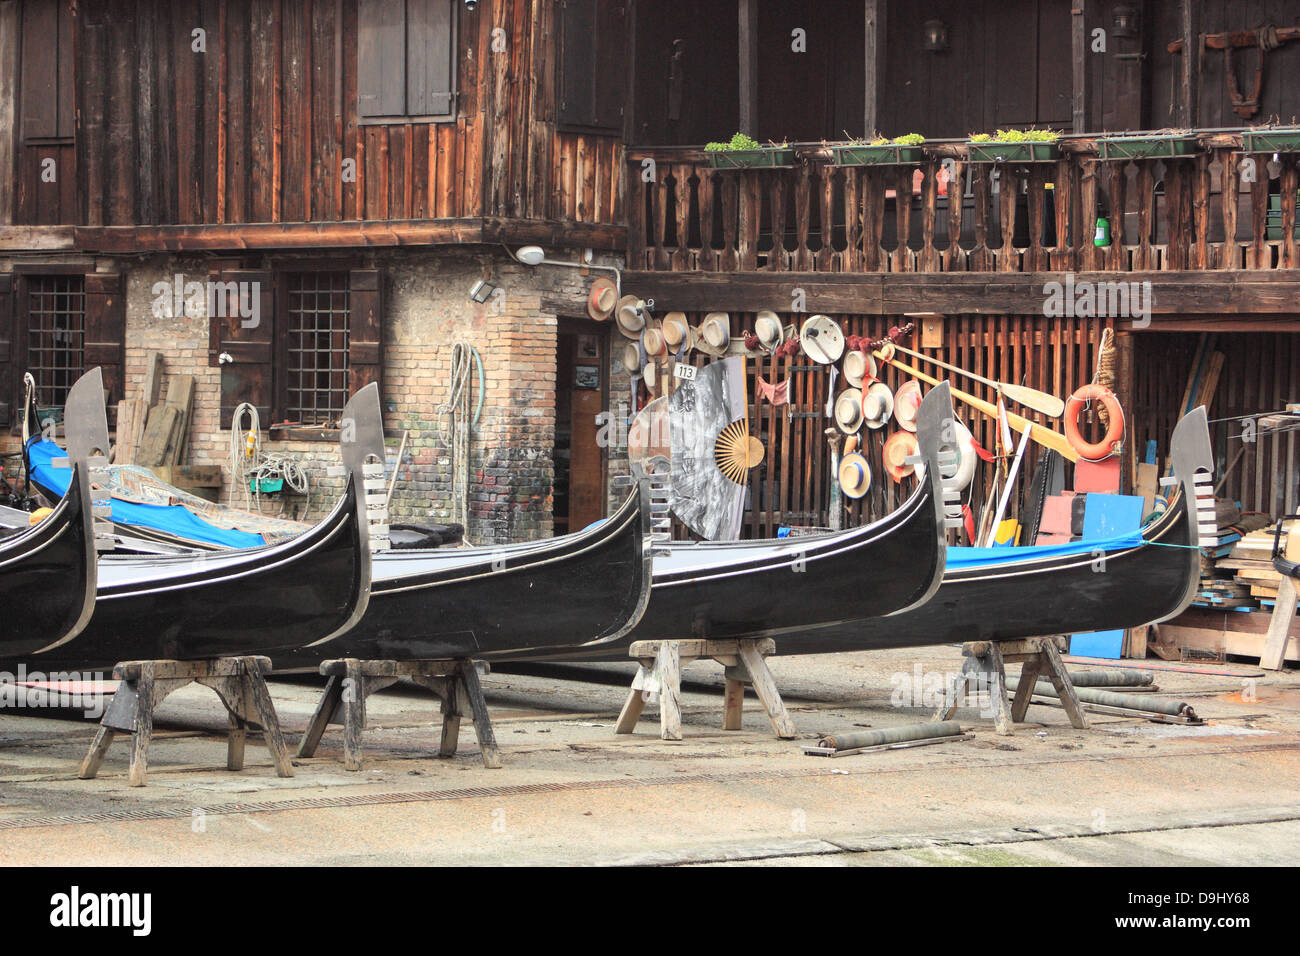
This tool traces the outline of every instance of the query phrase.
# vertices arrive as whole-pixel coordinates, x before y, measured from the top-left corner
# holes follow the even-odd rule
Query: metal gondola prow
[[[953,472],[960,459],[950,388],[946,381],[930,390],[922,401],[917,414],[917,444],[919,452],[915,473],[919,481],[928,483],[934,515],[937,550],[930,584],[917,600],[893,613],[900,613],[919,607],[929,601],[938,590],[946,568],[947,528],[960,526],[960,498],[958,492],[948,491],[944,471]]]
[[[358,576],[358,599],[348,620],[333,632],[308,646],[321,644],[347,633],[361,621],[368,607],[372,591],[373,568],[372,551],[386,549],[388,542],[387,498],[385,477],[386,459],[379,388],[378,383],[370,383],[357,391],[348,401],[340,416],[340,449],[346,481],[345,493],[353,496],[356,513]]]
[[[79,635],[89,622],[94,610],[98,576],[98,550],[111,550],[113,543],[111,533],[97,531],[97,526],[106,525],[107,511],[107,495],[103,493],[96,499],[91,475],[92,469],[107,468],[110,448],[102,371],[97,367],[82,375],[71,387],[66,397],[64,422],[68,459],[81,504],[80,520],[86,551],[84,594],[81,610],[74,625],[57,640],[40,649],[38,653],[56,648]]]
[[[1176,612],[1165,618],[1176,616],[1188,607],[1196,597],[1201,565],[1199,548],[1218,538],[1214,488],[1215,461],[1209,436],[1207,409],[1201,405],[1185,415],[1177,424],[1171,438],[1170,454],[1173,464],[1173,479],[1180,491],[1186,513],[1187,535],[1187,586]]]

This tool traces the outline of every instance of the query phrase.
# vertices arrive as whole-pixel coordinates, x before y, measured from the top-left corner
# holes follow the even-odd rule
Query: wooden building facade
[[[1300,382],[1299,154],[1249,151],[1238,128],[1300,119],[1300,0],[929,0],[824,0],[804,5],[758,0],[0,0],[0,419],[12,425],[23,372],[36,363],[42,388],[66,384],[80,366],[105,366],[111,403],[129,396],[149,349],[182,343],[172,361],[199,378],[194,459],[222,462],[230,413],[242,401],[258,407],[278,446],[309,458],[320,449],[332,402],[366,379],[384,383],[390,428],[420,433],[405,476],[415,517],[450,486],[436,427],[454,341],[472,341],[484,352],[491,419],[480,440],[474,485],[486,539],[505,540],[551,533],[591,517],[556,503],[593,499],[592,488],[570,486],[575,441],[586,482],[602,484],[622,467],[620,449],[602,447],[586,419],[594,397],[574,392],[574,368],[596,366],[603,409],[626,400],[627,377],[613,356],[617,333],[586,318],[584,291],[594,272],[521,268],[509,250],[540,243],[553,258],[622,268],[621,289],[692,317],[727,310],[737,336],[766,308],[792,323],[822,311],[856,334],[879,336],[914,312],[943,315],[936,358],[1063,395],[1094,376],[1101,328],[1116,329],[1131,465],[1148,439],[1166,442],[1187,370],[1177,365],[1208,334],[1226,358],[1211,417],[1225,419],[1281,408]],[[783,524],[827,524],[829,492],[825,370],[762,358],[750,362],[750,375],[792,379],[792,406],[752,408],[769,455],[754,476],[747,534],[767,535]],[[1296,509],[1293,436],[1252,447],[1225,485],[1248,509]],[[158,304],[157,284],[178,275],[224,283],[255,282],[264,326]],[[1045,315],[1045,288],[1066,281],[1150,283],[1147,315]],[[972,163],[961,145],[971,133],[1033,126],[1067,133],[1054,162]],[[923,133],[930,151],[912,166],[835,167],[825,144],[875,134]],[[793,168],[715,171],[701,145],[739,131],[800,147]],[[1195,131],[1196,149],[1167,159],[1102,160],[1095,141],[1108,131],[1172,128]],[[852,521],[881,514],[898,495],[878,468],[875,489],[852,510]],[[479,278],[506,290],[506,300],[471,304],[464,293]],[[290,346],[307,329],[317,344],[309,362]],[[1224,458],[1237,425],[1216,425]],[[1099,218],[1111,229],[1108,245],[1093,244]],[[987,421],[968,419],[987,443]]]

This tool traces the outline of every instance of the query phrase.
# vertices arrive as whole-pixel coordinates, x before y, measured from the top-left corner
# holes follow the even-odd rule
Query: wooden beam
[[[886,0],[864,0],[865,15],[864,60],[865,64],[864,119],[863,136],[869,138],[879,129],[881,102],[881,92],[885,89],[884,74],[886,63]]]
[[[60,228],[46,229],[7,227],[0,229],[0,251],[55,248],[112,253],[155,251],[183,251],[373,247],[475,243],[541,244],[549,248],[591,248],[608,251],[623,251],[626,243],[626,226],[547,220],[525,220],[484,217],[456,219],[396,220],[351,222],[273,223]]]
[[[1199,110],[1199,85],[1201,73],[1201,45],[1199,40],[1202,0],[1180,0],[1180,22],[1183,44],[1183,53],[1179,67],[1179,125],[1187,129],[1195,125]]]
[[[0,5],[0,224],[12,223],[14,218],[14,186],[17,180],[17,171],[15,165],[15,147],[16,88],[18,75],[19,7],[16,0],[1,0]]]
[[[870,274],[787,272],[678,273],[630,271],[623,273],[623,285],[669,310],[790,311],[798,289],[804,292],[806,312],[895,315],[911,312],[974,315],[1043,315],[1047,298],[1044,289],[1049,282],[1066,283],[1066,272],[1019,273]],[[1151,283],[1151,330],[1170,330],[1177,322],[1201,328],[1203,323],[1220,323],[1240,331],[1255,325],[1277,332],[1300,324],[1300,269],[1246,272],[1089,272],[1073,274],[1076,291],[1084,288],[1083,283]],[[1129,330],[1125,320],[1120,331]]]
[[[1087,26],[1087,15],[1088,3],[1084,0],[1073,0],[1071,7],[1072,67],[1072,131],[1077,135],[1088,131],[1087,106],[1087,93],[1090,76],[1091,39]]]
[[[739,20],[738,24],[739,36],[738,72],[739,88],[739,131],[756,137],[758,113],[757,101],[757,27],[756,16],[757,0],[738,0]]]

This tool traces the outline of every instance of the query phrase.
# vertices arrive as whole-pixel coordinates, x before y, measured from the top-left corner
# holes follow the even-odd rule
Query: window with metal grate
[[[350,294],[349,272],[304,272],[287,274],[286,375],[287,393],[286,419],[305,425],[336,426],[349,396]]]
[[[41,406],[62,406],[71,387],[84,371],[85,316],[85,281],[82,275],[32,275],[27,282],[27,369],[35,378],[37,389],[36,402]]]

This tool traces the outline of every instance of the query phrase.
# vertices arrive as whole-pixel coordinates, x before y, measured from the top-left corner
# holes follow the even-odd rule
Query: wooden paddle
[[[895,345],[896,350],[997,389],[1008,399],[1053,418],[1060,418],[1064,412],[1065,403],[1062,399],[1035,389],[1010,383],[997,382],[926,355]]]
[[[1042,426],[1034,426],[1031,432],[1031,439],[1043,446],[1057,451],[1071,462],[1078,462],[1079,456],[1064,435]],[[994,419],[997,417],[997,406],[955,388],[951,388],[951,395]],[[890,358],[878,351],[873,353],[880,360],[933,386],[940,385],[939,381],[893,358]],[[1006,417],[1011,428],[1022,433],[1032,424],[1022,417],[1009,412]]]

